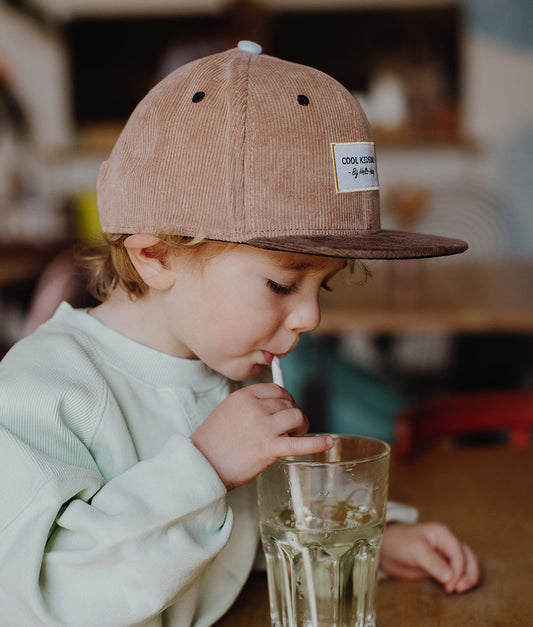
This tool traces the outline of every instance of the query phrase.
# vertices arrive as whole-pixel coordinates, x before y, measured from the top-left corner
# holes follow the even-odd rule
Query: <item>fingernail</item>
[[[449,569],[443,569],[441,572],[441,580],[444,582],[448,582],[451,578],[453,574],[453,572]]]

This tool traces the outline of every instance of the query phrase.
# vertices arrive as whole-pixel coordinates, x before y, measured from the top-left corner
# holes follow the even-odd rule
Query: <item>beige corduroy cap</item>
[[[132,113],[107,161],[102,164],[98,180],[98,202],[102,231],[109,233],[164,233],[242,243],[268,249],[350,258],[404,258],[446,255],[461,252],[468,247],[464,242],[443,237],[380,229],[379,191],[374,146],[368,121],[358,102],[340,83],[318,70],[265,55],[257,44],[241,42],[239,47],[193,61],[172,72],[149,92]]]

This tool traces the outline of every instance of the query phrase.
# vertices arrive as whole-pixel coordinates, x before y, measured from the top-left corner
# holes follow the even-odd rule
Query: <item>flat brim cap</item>
[[[434,235],[384,230],[380,226],[379,190],[374,145],[368,121],[358,101],[336,80],[320,71],[263,54],[255,54],[237,48],[203,58],[178,68],[154,87],[133,111],[107,161],[101,165],[97,188],[101,226],[105,233],[163,233],[247,244],[267,249],[348,258],[405,258],[447,255],[461,252],[467,248],[466,242]]]

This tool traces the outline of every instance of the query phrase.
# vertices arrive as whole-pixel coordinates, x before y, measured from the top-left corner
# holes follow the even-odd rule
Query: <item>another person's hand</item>
[[[432,577],[442,583],[447,593],[467,591],[478,583],[480,576],[479,560],[470,547],[460,541],[454,533],[444,524],[436,522],[414,524],[393,523],[386,527],[381,548],[381,567],[389,576],[406,579],[417,579]]]
[[[312,454],[328,450],[334,442],[330,436],[298,437],[304,435],[308,429],[308,421],[304,414],[297,408],[291,395],[284,389],[272,383],[263,383],[249,386],[232,393],[214,410],[191,436],[192,441],[213,466],[228,490],[242,485],[257,475],[280,457],[284,456]]]

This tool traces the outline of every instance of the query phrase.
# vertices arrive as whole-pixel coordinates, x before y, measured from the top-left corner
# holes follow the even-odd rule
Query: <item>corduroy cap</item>
[[[356,99],[338,81],[318,70],[265,55],[256,44],[242,41],[239,47],[193,61],[173,71],[147,94],[132,113],[107,161],[102,164],[97,185],[100,220],[104,233],[164,233],[248,244],[261,248],[346,258],[408,258],[447,255],[465,251],[467,243],[444,237],[380,229],[379,191],[374,146],[368,120]]]

